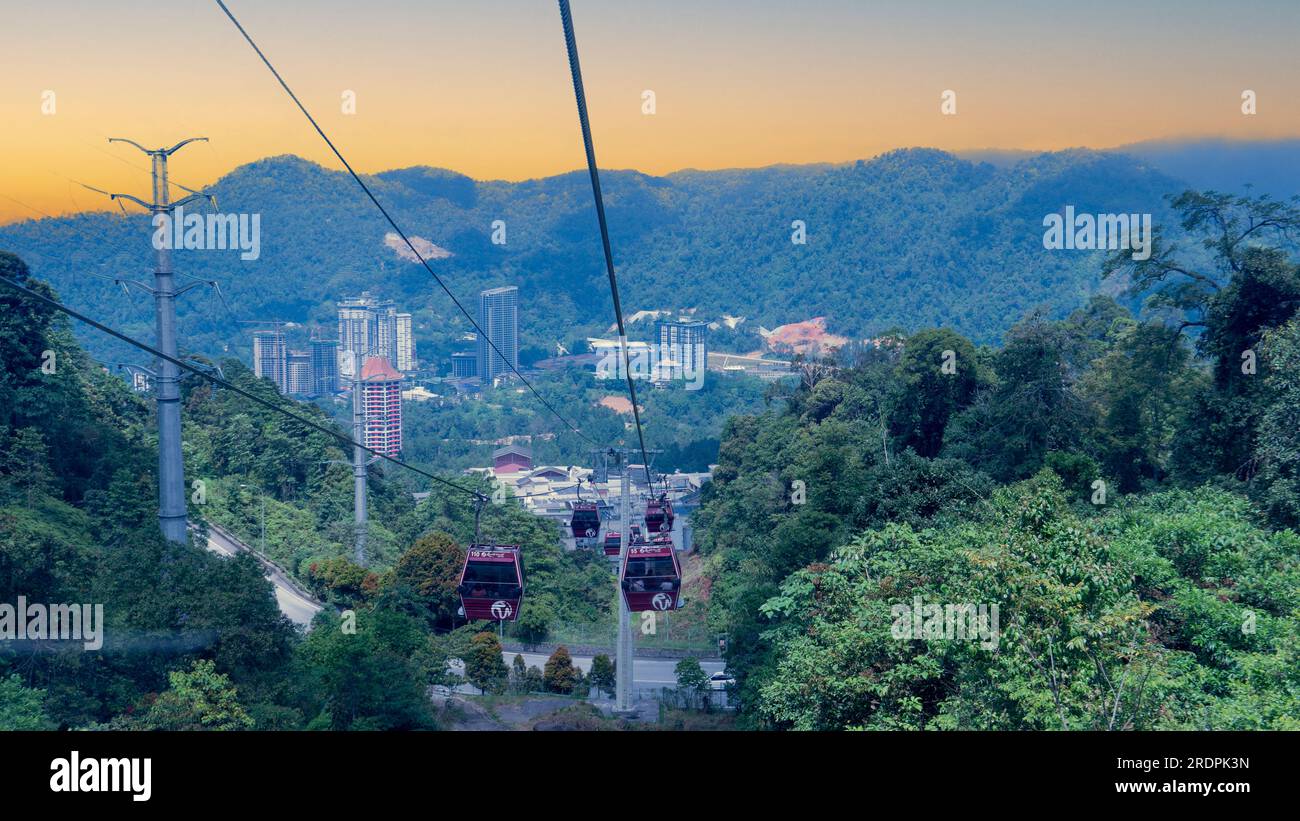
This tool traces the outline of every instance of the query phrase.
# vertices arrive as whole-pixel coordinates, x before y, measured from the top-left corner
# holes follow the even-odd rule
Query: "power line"
[[[54,217],[51,215],[26,203],[3,194],[0,194],[0,198],[10,201],[39,214],[45,217],[53,219]]]
[[[185,277],[206,284],[211,288],[233,321],[239,322],[238,317],[221,289],[219,280],[205,278],[182,272],[172,272],[177,276]],[[124,216],[130,217],[119,198],[115,198],[112,193],[51,171],[69,182],[112,198],[119,206]],[[55,217],[40,210],[7,196],[1,196],[51,219],[70,219],[72,215],[64,215],[60,217]],[[82,229],[72,228],[73,231],[83,237],[97,242],[100,238],[94,237]],[[168,179],[169,184],[174,185],[186,191],[201,195],[210,196],[175,182]],[[119,283],[124,281],[119,277],[110,277],[86,271],[86,273]],[[140,166],[121,160],[132,167],[148,171]],[[215,320],[209,315],[209,320],[215,324]],[[109,152],[103,152],[110,156],[117,157]]]
[[[565,425],[591,444],[600,447],[598,443],[570,422],[548,401],[533,386],[506,357],[452,292],[416,248],[406,234],[344,157],[248,33],[222,0],[216,0],[217,4],[235,26],[323,140],[390,225],[478,333],[510,369],[541,403]]]
[[[91,148],[112,158],[130,167],[148,174],[150,170],[143,167],[113,153],[99,146],[91,144],[86,144]],[[203,194],[204,192],[189,187],[169,178],[168,184],[191,194]]]
[[[347,445],[361,448],[372,455],[402,467],[424,477],[470,495],[479,500],[485,500],[489,498],[484,494],[428,472],[355,441],[347,436],[256,395],[226,380],[176,357],[172,357],[149,345],[120,332],[74,310],[55,299],[48,297],[6,277],[0,277],[0,283],[31,298],[62,312],[67,315],[182,369],[195,374],[221,387],[231,391],[257,404],[288,417],[303,425],[332,437]]]
[[[635,388],[630,365],[630,355],[613,259],[605,210],[597,166],[570,7],[568,0],[559,0],[559,6],[587,161],[597,213],[604,256],[623,357],[625,375],[631,401],[640,449],[642,453],[648,488],[653,496],[654,489]]]

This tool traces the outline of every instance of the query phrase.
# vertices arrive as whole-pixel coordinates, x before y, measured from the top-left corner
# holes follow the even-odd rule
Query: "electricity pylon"
[[[179,369],[172,361],[161,360],[155,380],[159,437],[159,523],[164,537],[173,542],[188,542],[187,513],[181,440]],[[168,357],[179,358],[176,331],[175,300],[177,296],[203,283],[197,283],[176,291],[171,264],[170,241],[155,244],[156,262],[153,287],[130,281],[153,296],[155,301],[156,346]],[[159,227],[158,215],[167,215],[162,225],[171,237],[174,228],[171,224],[173,210],[196,200],[216,201],[210,194],[194,193],[176,202],[170,202],[167,163],[169,156],[191,142],[208,141],[206,137],[185,139],[170,148],[148,149],[129,139],[110,138],[109,142],[123,142],[138,148],[151,158],[153,189],[151,203],[127,194],[110,194],[111,200],[125,199],[139,204],[152,214],[154,226]]]

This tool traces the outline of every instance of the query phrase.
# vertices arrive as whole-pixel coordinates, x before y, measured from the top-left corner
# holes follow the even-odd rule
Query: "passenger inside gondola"
[[[653,591],[655,590],[670,591],[675,589],[679,583],[672,557],[665,556],[640,559],[629,562],[626,577],[629,583],[628,589],[637,592]]]

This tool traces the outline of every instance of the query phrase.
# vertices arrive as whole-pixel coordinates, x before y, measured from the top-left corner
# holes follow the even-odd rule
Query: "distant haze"
[[[901,147],[1051,151],[1079,146],[1103,148],[1200,135],[1239,140],[1300,138],[1300,2],[1101,1],[1087,4],[902,0],[806,0],[663,0],[653,3],[575,0],[573,8],[601,166],[662,174],[678,170],[855,161]],[[143,157],[104,138],[120,135],[158,146],[195,133],[212,138],[175,156],[172,176],[191,186],[206,185],[249,161],[290,153],[337,169],[326,147],[211,1],[166,5],[127,0],[115,3],[8,3],[5,25],[16,33],[0,52],[0,163],[0,220],[112,207],[106,199],[69,181],[138,194],[148,189]],[[528,180],[581,168],[583,157],[556,4],[531,0],[487,0],[458,4],[381,0],[366,3],[232,0],[232,8],[355,166],[366,173],[412,166],[448,167],[478,179]],[[1247,88],[1258,93],[1258,114],[1242,115],[1240,95]],[[943,91],[956,91],[957,115],[939,113]],[[57,114],[41,113],[45,91],[56,93]],[[341,95],[355,92],[356,114],[342,113]],[[655,92],[655,114],[642,113],[646,90]]]

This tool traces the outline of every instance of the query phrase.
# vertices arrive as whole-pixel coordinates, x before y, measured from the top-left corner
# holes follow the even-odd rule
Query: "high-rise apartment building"
[[[270,379],[282,394],[288,391],[287,374],[287,351],[284,334],[279,329],[269,331],[256,331],[253,335],[253,357],[254,373],[257,377]]]
[[[397,369],[404,373],[416,370],[416,365],[412,327],[412,315],[408,313],[396,313],[395,318],[395,337],[396,359],[394,363]]]
[[[360,384],[364,417],[364,444],[378,452],[394,457],[398,456],[402,448],[402,408],[401,385],[402,375],[384,357],[372,356],[365,359],[362,367]]]
[[[478,340],[478,376],[490,384],[495,378],[518,369],[518,288],[509,286],[482,291],[479,300],[478,323],[482,331]]]
[[[340,390],[339,379],[338,356],[339,343],[334,340],[313,339],[308,343],[311,360],[312,386],[311,394],[317,396],[327,396]]]
[[[388,360],[390,365],[397,366],[397,313],[391,301],[373,303],[372,310],[375,316],[376,339],[373,353]]]
[[[285,392],[292,395],[303,396],[314,396],[314,383],[312,369],[312,354],[307,351],[296,351],[290,350],[287,355],[286,366],[286,387]]]
[[[378,300],[368,292],[363,292],[359,297],[345,299],[338,302],[339,335],[338,360],[340,370],[345,372],[351,361],[350,354],[356,354],[363,359],[368,356],[381,356],[399,370],[414,370],[414,343],[411,333],[411,314],[398,313],[391,300]]]
[[[452,378],[472,378],[478,376],[477,361],[477,354],[473,352],[464,351],[462,352],[453,352],[451,356],[452,374]]]
[[[693,377],[703,373],[707,364],[707,350],[706,346],[707,324],[699,320],[679,319],[675,320],[662,320],[656,323],[659,349],[658,353],[662,378],[674,378]]]
[[[358,298],[341,300],[338,304],[339,339],[339,353],[351,352],[365,354],[374,349],[377,333],[374,316],[370,310],[368,294]]]

